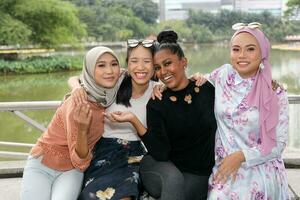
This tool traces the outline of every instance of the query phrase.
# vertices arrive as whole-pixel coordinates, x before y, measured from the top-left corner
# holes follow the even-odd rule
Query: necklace
[[[191,104],[192,102],[192,93],[199,93],[200,91],[200,89],[197,85],[196,87],[195,85],[194,90],[190,91],[190,93],[186,94],[183,100],[188,104]],[[175,102],[179,99],[175,96],[173,95],[168,98],[173,102]]]

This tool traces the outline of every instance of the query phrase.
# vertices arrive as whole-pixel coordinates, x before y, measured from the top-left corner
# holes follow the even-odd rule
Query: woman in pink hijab
[[[260,200],[284,200],[289,199],[288,190],[288,183],[285,169],[282,157],[282,153],[286,145],[288,138],[288,101],[286,93],[282,87],[272,88],[272,78],[269,60],[270,44],[267,38],[259,28],[260,24],[255,22],[248,24],[237,23],[233,27],[236,31],[231,39],[230,48],[230,52],[231,64],[226,64],[215,70],[210,75],[206,77],[215,87],[215,114],[218,126],[216,134],[215,154],[216,162],[209,180],[209,190],[208,199],[214,200],[219,199]]]

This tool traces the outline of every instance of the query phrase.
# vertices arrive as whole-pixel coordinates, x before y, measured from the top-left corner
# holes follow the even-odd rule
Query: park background
[[[0,0],[0,102],[29,101],[45,101],[62,100],[63,96],[68,92],[67,79],[71,76],[80,74],[84,52],[96,45],[107,45],[113,48],[119,55],[122,66],[126,67],[125,62],[126,40],[130,38],[142,38],[156,36],[161,30],[173,28],[179,35],[179,41],[182,45],[189,61],[187,73],[191,74],[195,72],[208,73],[218,66],[229,62],[229,54],[228,45],[233,31],[231,27],[234,23],[241,22],[249,23],[257,21],[261,23],[264,30],[272,42],[271,60],[273,77],[287,89],[289,95],[300,95],[300,0],[213,0],[209,1],[201,0],[163,0],[157,1],[141,0],[14,0]],[[41,133],[9,112],[0,112],[0,141],[30,143],[34,143]],[[299,105],[290,105],[290,122],[289,148],[300,150],[300,115],[300,110]],[[25,113],[46,127],[52,117],[54,110],[39,112],[29,111]],[[16,151],[15,147],[0,146],[0,150]],[[16,150],[28,152],[28,149],[20,148]]]

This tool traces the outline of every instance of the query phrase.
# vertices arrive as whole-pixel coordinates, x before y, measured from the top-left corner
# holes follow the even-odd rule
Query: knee
[[[181,172],[177,169],[173,170],[175,169],[170,168],[169,170],[162,171],[161,174],[162,179],[164,187],[171,187],[175,189],[178,188],[183,188],[184,186],[184,177]]]
[[[184,183],[184,176],[172,162],[162,162],[154,160],[150,155],[148,155],[143,158],[140,167],[141,176],[144,181],[145,177],[147,179],[148,175],[151,175],[153,180],[153,177],[156,177],[162,185],[164,187],[171,187],[175,188],[179,187],[183,187]]]

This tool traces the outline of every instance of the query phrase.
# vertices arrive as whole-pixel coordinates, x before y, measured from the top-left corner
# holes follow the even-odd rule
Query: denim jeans
[[[150,155],[146,155],[142,160],[140,164],[140,174],[144,188],[151,196],[157,199],[164,200],[206,200],[207,196],[208,188],[208,180],[209,176],[201,176],[194,174],[185,172],[181,172],[173,163],[169,161],[165,162],[161,162],[154,160]]]
[[[75,200],[78,196],[81,189],[83,177],[83,173],[76,169],[74,169],[67,171],[58,171],[50,168],[41,163],[42,157],[36,158],[29,156],[27,163],[24,169],[23,177],[21,187],[21,200]]]

